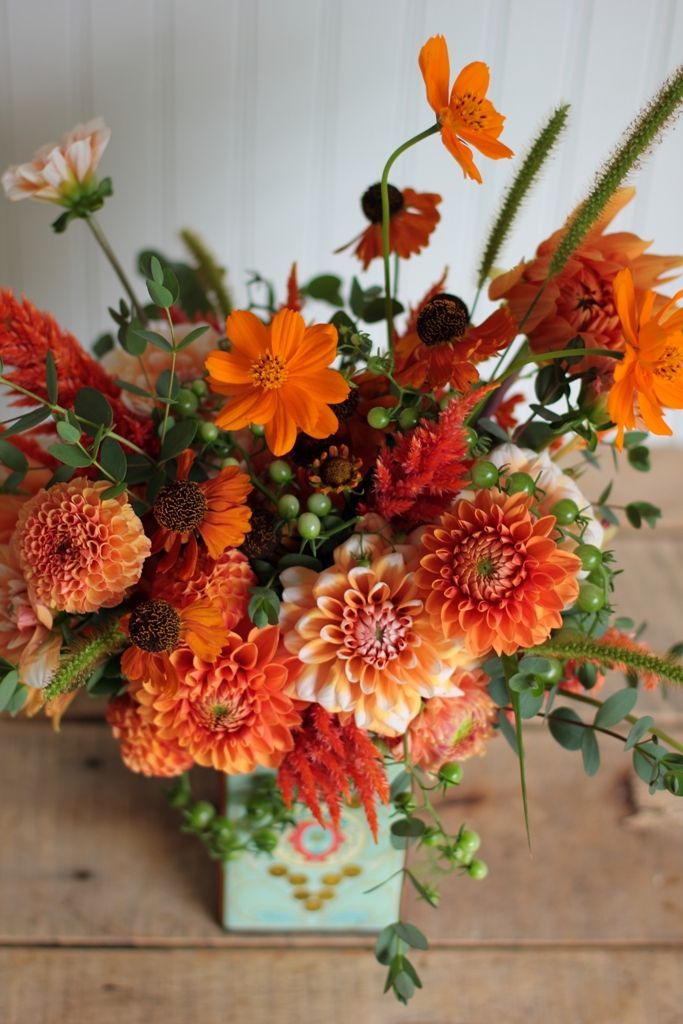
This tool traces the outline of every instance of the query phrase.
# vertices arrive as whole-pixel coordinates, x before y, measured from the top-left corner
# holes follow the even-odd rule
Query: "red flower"
[[[326,826],[320,801],[325,803],[333,825],[339,826],[341,797],[350,798],[349,778],[353,783],[357,794],[362,802],[373,836],[377,839],[378,826],[375,799],[387,804],[389,797],[389,787],[381,755],[366,733],[357,727],[353,721],[343,724],[320,705],[313,705],[307,709],[302,725],[294,734],[294,747],[283,760],[278,773],[278,782],[287,805],[291,806],[295,797],[306,804],[322,826]]]
[[[388,188],[389,198],[389,251],[405,259],[421,251],[428,244],[430,236],[440,219],[440,214],[437,208],[442,196],[434,193],[420,193],[408,188],[401,190],[390,184]],[[376,183],[366,190],[361,201],[362,209],[370,224],[361,234],[335,252],[340,252],[357,242],[354,253],[362,263],[365,271],[373,259],[383,257],[382,228],[382,214],[380,184]]]

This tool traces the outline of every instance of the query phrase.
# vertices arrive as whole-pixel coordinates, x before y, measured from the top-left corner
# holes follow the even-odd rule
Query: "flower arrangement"
[[[430,793],[462,783],[462,764],[502,734],[517,758],[528,830],[523,723],[540,716],[558,744],[581,752],[588,775],[599,770],[601,739],[621,742],[650,791],[683,792],[683,744],[634,711],[639,689],[683,681],[676,651],[657,656],[610,607],[616,567],[607,543],[618,519],[606,489],[593,504],[581,491],[581,469],[613,447],[637,469],[648,470],[647,434],[670,434],[664,410],[683,407],[683,308],[659,291],[683,258],[653,255],[640,237],[609,229],[633,193],[623,179],[673,118],[683,98],[683,71],[670,78],[635,121],[582,202],[530,258],[504,273],[494,267],[515,215],[566,125],[567,105],[556,109],[522,160],[484,248],[472,305],[447,291],[445,278],[408,310],[398,300],[392,266],[424,250],[439,221],[440,196],[388,182],[399,154],[436,133],[469,180],[483,182],[474,158],[509,159],[514,153],[501,141],[504,119],[488,98],[489,68],[479,61],[460,70],[451,89],[446,40],[436,35],[423,46],[418,60],[436,122],[398,148],[360,202],[369,225],[351,244],[364,270],[380,259],[385,284],[364,288],[355,277],[347,301],[338,277],[326,273],[300,285],[295,264],[280,302],[271,283],[251,279],[249,308],[234,310],[223,272],[196,234],[185,230],[186,263],[146,250],[138,260],[150,301],[141,302],[94,216],[112,193],[111,180],[95,176],[110,136],[101,120],[79,127],[1,179],[9,199],[37,198],[64,207],[53,228],[84,220],[117,274],[126,297],[110,312],[115,326],[89,353],[48,315],[6,290],[0,293],[0,383],[11,401],[0,437],[0,658],[0,711],[48,714],[56,727],[79,691],[107,699],[107,720],[131,771],[176,780],[171,799],[214,856],[229,860],[244,850],[272,850],[295,802],[304,803],[321,823],[338,821],[343,800],[358,797],[376,834],[378,802],[393,803],[393,837],[436,858],[440,872],[486,877],[475,831],[447,832]],[[193,801],[186,772],[196,764],[230,775],[273,769],[259,784],[260,814],[238,826],[207,803]],[[418,928],[399,920],[380,933],[375,954],[388,969],[387,986],[405,1003],[420,983],[407,952],[428,945]],[[439,891],[417,859],[404,876],[435,907]],[[633,526],[655,525],[659,511],[636,499],[624,511]],[[595,696],[608,668],[625,671],[628,684],[603,701]],[[482,322],[476,318],[477,299],[486,285],[498,308]],[[527,404],[513,389],[520,377],[532,378],[536,400]],[[307,311],[333,306],[330,320]]]

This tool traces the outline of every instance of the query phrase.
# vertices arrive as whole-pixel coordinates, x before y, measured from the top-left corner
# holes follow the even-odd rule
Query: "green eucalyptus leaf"
[[[399,922],[393,926],[395,934],[410,947],[423,950],[427,950],[429,946],[426,936],[415,926],[410,923]]]
[[[6,429],[2,433],[2,438],[4,439],[31,429],[41,423],[50,415],[50,410],[46,407],[42,406],[34,410],[21,416]]]
[[[124,481],[126,477],[127,467],[127,458],[120,444],[110,437],[106,437],[103,441],[100,450],[99,457],[99,461],[105,471],[109,474],[117,481]]]
[[[74,411],[79,419],[99,426],[110,427],[113,422],[113,413],[110,405],[106,398],[98,389],[90,387],[82,387],[77,393],[74,400]]]
[[[631,712],[637,701],[637,691],[630,687],[621,690],[609,697],[597,711],[594,720],[595,725],[602,728],[608,728],[620,722]]]
[[[582,747],[584,729],[579,716],[572,708],[564,707],[559,707],[552,712],[548,718],[549,729],[554,739],[567,750],[578,750]]]
[[[58,380],[56,364],[53,352],[49,349],[46,355],[46,388],[49,401],[54,405],[58,399]]]
[[[168,431],[162,443],[159,459],[162,463],[174,458],[191,445],[197,430],[198,422],[193,419],[187,419],[179,422],[172,427]]]
[[[56,443],[48,446],[47,450],[51,454],[59,461],[66,466],[73,468],[84,468],[92,465],[92,456],[87,452],[67,444]]]
[[[57,423],[56,428],[59,435],[65,442],[72,444],[77,443],[81,437],[81,430],[77,427],[67,421],[64,420]]]
[[[581,748],[584,769],[587,775],[592,776],[597,772],[600,766],[600,753],[598,743],[594,731],[590,729],[584,730]]]
[[[18,473],[25,473],[28,467],[28,460],[22,451],[13,444],[7,441],[3,437],[0,441],[0,462],[8,468]]]
[[[394,836],[417,838],[423,834],[426,826],[421,819],[413,817],[401,818],[393,822],[391,826],[391,832]]]

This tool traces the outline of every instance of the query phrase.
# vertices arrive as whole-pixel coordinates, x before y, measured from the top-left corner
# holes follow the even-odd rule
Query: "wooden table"
[[[465,820],[480,832],[491,876],[483,883],[453,878],[437,913],[422,904],[405,910],[429,934],[433,948],[415,959],[426,986],[406,1010],[381,993],[384,972],[373,960],[370,940],[351,937],[244,938],[224,934],[215,919],[217,885],[214,868],[192,838],[179,835],[175,813],[166,806],[162,785],[126,772],[103,720],[82,703],[56,736],[44,721],[0,721],[0,1023],[11,1024],[216,1024],[230,1021],[289,1024],[310,1018],[326,1024],[462,1024],[646,1024],[679,1024],[683,1019],[683,885],[683,801],[650,799],[618,744],[603,747],[603,765],[596,779],[586,779],[578,755],[563,751],[534,723],[528,728],[527,744],[534,857],[526,849],[514,757],[500,738],[485,758],[467,764],[464,783],[446,802],[445,813],[453,825]],[[616,490],[663,505],[666,517],[658,531],[625,529],[613,545],[626,572],[619,588],[619,607],[650,620],[650,642],[661,647],[683,637],[683,557],[682,453],[660,451],[650,477],[623,472]],[[663,705],[660,696],[650,699],[669,728],[683,736],[683,704],[677,695]],[[586,493],[595,499],[600,482],[587,477]],[[203,771],[199,785],[212,789],[216,777]]]

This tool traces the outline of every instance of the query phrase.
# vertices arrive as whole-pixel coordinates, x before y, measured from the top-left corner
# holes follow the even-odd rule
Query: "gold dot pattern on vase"
[[[270,876],[282,878],[292,887],[291,896],[302,903],[306,910],[312,912],[318,911],[323,908],[325,902],[335,899],[337,895],[336,887],[343,883],[344,878],[354,878],[362,873],[362,867],[354,864],[347,865],[337,873],[330,872],[320,876],[321,887],[317,892],[310,886],[309,877],[303,873],[290,872],[284,865],[275,863],[269,869]]]

